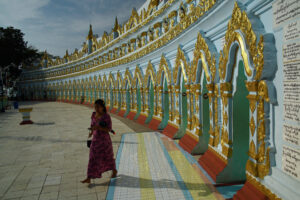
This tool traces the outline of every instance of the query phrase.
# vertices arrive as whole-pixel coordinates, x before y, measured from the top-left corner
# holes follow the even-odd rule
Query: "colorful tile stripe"
[[[144,136],[143,134],[139,134],[137,135],[138,139],[138,155],[139,167],[140,185],[141,199],[155,199],[155,197],[152,180],[150,173],[148,160],[147,157],[146,149],[145,147]]]
[[[179,146],[174,143],[174,141],[169,139],[163,135],[153,132],[148,132],[144,133],[132,133],[123,135],[116,160],[119,173],[119,177],[111,180],[106,199],[108,200],[129,199],[173,199],[222,199],[222,196],[213,188],[212,184],[208,181],[194,162],[193,158],[186,155],[182,151]]]

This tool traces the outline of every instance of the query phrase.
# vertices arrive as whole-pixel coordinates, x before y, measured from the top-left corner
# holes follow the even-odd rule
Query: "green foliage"
[[[21,32],[21,30],[10,27],[4,28],[0,26],[0,57],[1,55],[0,64],[1,69],[7,68],[8,73],[7,80],[4,72],[3,74],[4,85],[8,84],[8,85],[19,77],[21,73],[21,70],[19,66],[30,66],[40,61],[42,54],[38,52],[38,50],[28,45],[26,41],[24,41],[24,33]]]

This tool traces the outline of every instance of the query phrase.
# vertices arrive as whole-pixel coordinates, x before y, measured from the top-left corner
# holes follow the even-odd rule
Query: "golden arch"
[[[102,80],[102,86],[103,84],[102,88],[104,89],[107,89],[107,78],[105,74],[104,73]]]
[[[247,75],[251,77],[255,74],[254,80],[259,80],[261,76],[263,68],[264,63],[263,46],[263,36],[261,35],[258,43],[256,46],[256,41],[257,37],[252,28],[251,23],[245,11],[241,11],[236,2],[235,1],[232,17],[228,24],[228,29],[225,35],[225,44],[222,51],[220,53],[219,69],[220,79],[225,80],[227,72],[227,66],[229,58],[231,47],[234,42],[238,43],[241,50],[242,57],[245,65],[245,70]],[[251,69],[251,62],[254,66],[254,70]],[[246,40],[242,39],[244,34]],[[249,51],[250,57],[248,54]]]
[[[140,87],[144,85],[142,83],[143,77],[141,71],[139,67],[140,66],[136,66],[133,80],[133,86],[136,86],[136,80],[138,80],[138,82],[140,86]]]
[[[170,84],[171,86],[171,72],[170,72],[168,64],[166,59],[164,55],[162,55],[161,58],[160,62],[159,67],[156,78],[156,84],[159,85],[161,80],[162,74],[162,72],[164,72],[164,76],[165,76],[169,86]]]
[[[173,73],[173,80],[175,84],[177,79],[179,68],[180,66],[181,68],[181,72],[183,76],[185,83],[188,83],[189,79],[189,66],[187,62],[186,58],[182,49],[178,46],[178,48],[175,63],[175,67]]]
[[[84,88],[87,89],[88,89],[88,78],[85,78],[84,81]]]
[[[117,75],[117,80],[116,80],[118,87],[118,89],[121,89],[122,83],[122,81],[123,83],[121,74],[118,70]]]
[[[200,33],[198,33],[197,40],[196,45],[195,43],[194,57],[192,62],[191,73],[191,81],[195,82],[196,80],[197,74],[197,70],[199,59],[201,59],[202,64],[205,74],[206,80],[209,82],[213,82],[215,78],[216,68],[216,64],[215,55],[212,56],[208,46],[205,40]]]
[[[100,74],[97,78],[97,82],[99,85],[102,84],[102,79]]]
[[[149,60],[148,65],[146,71],[146,73],[144,77],[144,87],[146,88],[148,84],[149,78],[150,78],[153,85],[154,87],[155,83],[155,73],[154,68],[151,62]]]
[[[225,44],[221,53],[219,65],[219,71],[222,82],[220,88],[223,106],[222,107],[223,116],[222,139],[222,154],[228,158],[229,158],[232,150],[227,148],[229,141],[229,136],[234,133],[228,128],[229,120],[228,113],[230,113],[228,106],[232,91],[232,74],[234,70],[231,66],[234,66],[229,57],[233,50],[237,53],[237,49],[232,49],[232,43],[233,45],[236,41],[235,48],[241,48],[242,59],[244,60],[246,74],[251,78],[246,83],[247,90],[251,92],[247,97],[249,100],[249,128],[251,136],[248,155],[253,159],[248,158],[246,166],[246,171],[254,176],[262,179],[269,173],[270,165],[269,153],[270,148],[265,140],[267,128],[266,128],[265,117],[267,114],[264,108],[265,104],[269,101],[267,84],[264,80],[260,80],[264,65],[264,59],[263,50],[264,46],[262,34],[258,43],[256,46],[256,39],[257,37],[254,31],[245,11],[242,12],[236,2],[233,11],[232,18],[228,24],[228,29],[225,35]],[[254,67],[249,66],[253,63]]]
[[[108,80],[108,86],[112,86],[110,87],[115,88],[115,83],[114,78],[111,72],[110,72]]]
[[[128,67],[125,72],[125,76],[123,80],[123,85],[125,90],[126,88],[125,89],[126,83],[127,80],[127,84],[129,84],[129,88],[133,87],[132,86],[131,83],[132,85],[132,77],[129,70],[128,71]]]

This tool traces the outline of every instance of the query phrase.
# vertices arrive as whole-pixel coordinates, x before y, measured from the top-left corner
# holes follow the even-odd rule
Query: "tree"
[[[42,54],[38,52],[39,51],[31,46],[28,46],[28,43],[24,39],[24,33],[21,32],[21,30],[10,27],[4,28],[0,26],[0,67],[2,70],[7,69],[6,72],[8,72],[8,77],[6,73],[2,73],[3,77],[2,76],[4,85],[11,86],[12,83],[20,76],[21,72],[21,66],[27,66],[31,65],[38,60],[41,60]]]

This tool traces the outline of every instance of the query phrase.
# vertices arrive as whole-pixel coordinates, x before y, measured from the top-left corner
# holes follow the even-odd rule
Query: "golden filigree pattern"
[[[236,41],[238,42],[240,47],[245,66],[245,70],[248,76],[252,76],[253,72],[249,64],[251,63],[248,57],[247,51],[249,52],[253,62],[255,70],[254,72],[256,73],[254,79],[259,80],[261,76],[264,62],[263,47],[263,36],[261,35],[258,43],[256,46],[256,39],[257,37],[252,28],[252,25],[245,11],[241,11],[236,1],[233,10],[232,17],[228,23],[227,31],[225,35],[225,43],[223,49],[220,53],[219,69],[219,73],[222,80],[224,80],[226,76],[227,70],[226,66],[228,62],[230,49],[233,42]],[[244,44],[242,37],[238,31],[241,31],[245,36],[246,42],[248,49]]]
[[[192,62],[191,73],[191,79],[194,83],[196,81],[197,71],[197,70],[199,59],[201,59],[202,65],[204,69],[205,75],[208,82],[209,82],[213,81],[215,76],[216,70],[216,64],[215,55],[211,55],[211,53],[207,44],[205,40],[200,33],[198,33],[197,40],[196,45],[195,43],[194,58]]]

